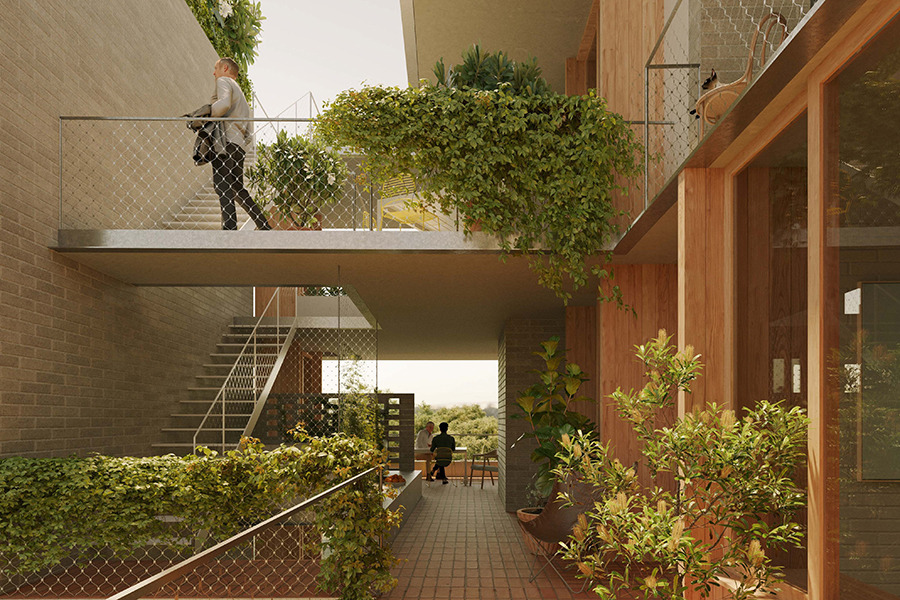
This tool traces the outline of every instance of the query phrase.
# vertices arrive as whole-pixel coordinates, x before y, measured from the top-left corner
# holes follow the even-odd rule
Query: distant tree
[[[428,421],[434,422],[436,428],[442,422],[447,422],[449,426],[449,433],[455,437],[458,446],[466,447],[470,453],[475,454],[486,452],[497,448],[498,421],[496,416],[488,416],[484,409],[474,404],[440,408],[433,408],[427,404],[416,405],[414,424],[417,432],[426,426]]]

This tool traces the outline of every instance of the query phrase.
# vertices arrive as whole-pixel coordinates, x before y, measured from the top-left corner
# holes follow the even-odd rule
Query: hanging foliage
[[[602,278],[610,276],[603,259],[618,228],[613,219],[623,213],[612,205],[615,190],[626,193],[627,180],[642,173],[641,148],[626,120],[607,109],[605,100],[594,95],[568,96],[548,92],[534,93],[539,72],[518,70],[522,85],[514,87],[516,68],[500,68],[500,58],[495,66],[473,73],[473,65],[456,67],[448,78],[454,82],[499,79],[492,90],[425,85],[417,88],[366,87],[341,93],[329,104],[318,122],[318,133],[329,144],[366,155],[374,187],[404,173],[413,173],[421,202],[447,213],[458,211],[467,233],[479,229],[498,238],[504,257],[516,251],[528,255],[541,283],[566,300],[574,289],[586,285],[591,275]],[[599,290],[601,297],[621,301],[618,287],[612,286],[609,293]]]
[[[237,80],[248,101],[252,96],[252,86],[247,73],[258,55],[256,49],[260,42],[259,36],[262,30],[262,22],[265,18],[262,14],[260,3],[249,0],[185,0],[203,30],[219,56],[233,58],[242,70]]]

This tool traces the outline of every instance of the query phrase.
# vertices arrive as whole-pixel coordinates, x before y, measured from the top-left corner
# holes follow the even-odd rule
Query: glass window
[[[739,409],[752,408],[761,400],[784,401],[791,406],[807,406],[807,245],[808,183],[807,118],[805,112],[789,126],[735,178],[736,319],[736,401]],[[771,557],[785,569],[788,581],[805,588],[806,553],[804,549],[795,549]],[[795,475],[798,483],[805,486],[805,467]],[[797,515],[800,521],[806,523],[806,511]]]
[[[826,190],[826,334],[830,355],[825,402],[837,407],[839,430],[829,432],[830,450],[840,456],[839,506],[841,590],[851,587],[864,597],[900,597],[900,43],[900,28],[896,22],[866,46],[839,75],[830,93],[837,93],[836,113],[828,116],[839,124],[825,141],[829,185]]]

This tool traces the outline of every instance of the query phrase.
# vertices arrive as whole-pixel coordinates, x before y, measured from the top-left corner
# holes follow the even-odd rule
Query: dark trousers
[[[243,167],[245,152],[240,146],[228,142],[225,154],[217,155],[211,162],[213,169],[213,183],[220,200],[223,230],[237,230],[237,223],[235,201],[247,212],[260,230],[267,230],[272,229],[265,216],[243,185]]]
[[[432,475],[434,475],[434,478],[438,480],[446,480],[447,478],[445,472],[445,467],[436,465],[432,471]]]

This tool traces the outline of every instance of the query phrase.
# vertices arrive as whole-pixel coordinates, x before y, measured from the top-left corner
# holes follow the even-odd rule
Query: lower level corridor
[[[587,593],[573,595],[563,584],[559,577],[548,569],[533,582],[528,581],[533,554],[525,547],[515,514],[505,513],[495,485],[465,487],[455,482],[449,486],[431,482],[424,485],[423,496],[394,542],[393,547],[401,562],[392,572],[398,580],[397,588],[382,598],[393,600],[418,598],[425,599],[481,599],[553,599],[596,598],[595,594]],[[570,586],[577,590],[583,583],[569,576]]]

